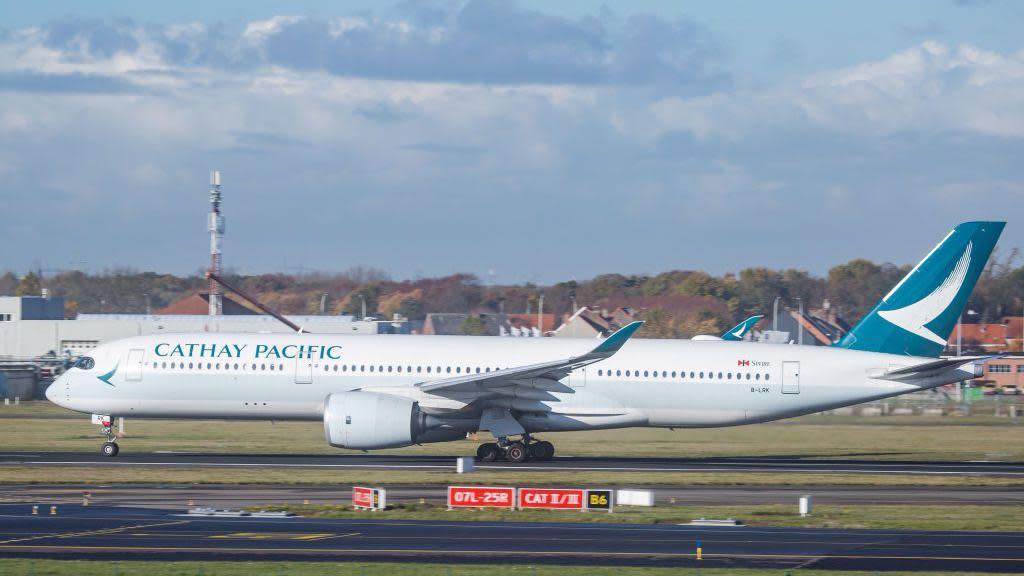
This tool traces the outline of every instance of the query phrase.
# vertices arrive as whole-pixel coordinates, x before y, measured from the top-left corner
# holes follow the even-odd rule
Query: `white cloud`
[[[257,43],[265,41],[269,37],[279,33],[283,28],[301,21],[303,17],[291,15],[278,15],[266,20],[256,21],[248,23],[242,35],[244,39]]]
[[[943,205],[927,204],[932,220],[961,217],[972,189],[994,190],[988,204],[999,211],[1022,199],[1021,172],[1010,152],[1024,147],[1024,56],[927,42],[884,58],[758,89],[734,88],[709,80],[706,89],[694,91],[688,82],[596,82],[588,69],[540,68],[522,76],[474,76],[476,68],[391,75],[256,57],[246,46],[257,43],[262,54],[291,27],[311,24],[297,17],[283,16],[249,24],[227,38],[200,24],[120,29],[120,41],[102,45],[86,32],[71,32],[59,43],[44,29],[17,30],[0,37],[0,75],[37,74],[64,80],[60,88],[0,90],[0,162],[11,204],[56,206],[66,214],[58,239],[42,228],[18,241],[58,252],[68,244],[117,255],[134,249],[95,222],[121,221],[137,234],[150,233],[181,242],[156,266],[182,270],[178,254],[202,251],[202,236],[181,235],[202,212],[206,169],[225,170],[232,227],[233,263],[256,265],[306,249],[311,233],[338,252],[327,254],[333,264],[380,264],[396,270],[450,271],[451,261],[471,270],[489,259],[508,259],[507,267],[530,267],[531,254],[552,250],[542,230],[558,228],[568,238],[554,267],[582,265],[594,270],[704,266],[698,255],[676,249],[700,242],[730,218],[741,218],[769,250],[816,223],[814,214],[850,222],[887,201],[919,201],[934,193]],[[325,38],[393,33],[445,46],[460,33],[447,24],[418,29],[410,22],[343,18],[325,24]],[[579,32],[583,45],[589,37],[570,21],[543,22],[543,30]],[[74,90],[84,78],[109,80],[115,89]],[[525,230],[513,252],[500,230]],[[601,245],[605,229],[616,229],[623,245]],[[631,63],[652,46],[632,45]],[[371,236],[381,245],[364,246],[360,239]],[[294,213],[282,216],[282,197]]]
[[[668,97],[652,103],[650,109],[652,123],[637,122],[638,127],[649,137],[668,129],[688,131],[700,138],[722,138],[734,141],[765,130],[823,129],[839,133],[880,136],[908,131],[954,131],[1024,138],[1024,107],[1015,104],[1024,101],[1024,53],[1003,55],[966,44],[953,48],[934,42],[926,42],[881,60],[816,74],[798,81],[755,90],[742,90],[692,98]]]

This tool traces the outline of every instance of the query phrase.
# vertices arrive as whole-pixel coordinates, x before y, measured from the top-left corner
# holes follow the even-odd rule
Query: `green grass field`
[[[778,422],[728,428],[700,429],[636,429],[543,434],[543,438],[554,442],[560,455],[583,456],[692,457],[794,456],[816,458],[848,458],[890,460],[1024,460],[1024,442],[1018,441],[1024,431],[1024,418],[968,417],[859,417],[814,415]],[[273,453],[342,454],[347,452],[328,446],[323,436],[323,426],[317,422],[276,422],[158,420],[128,419],[123,447],[127,451],[149,452],[161,450],[218,453]],[[0,406],[0,431],[7,447],[30,451],[97,451],[102,440],[88,416],[70,412],[46,402],[28,402],[18,406]],[[392,454],[473,455],[478,442],[466,440],[374,452]]]
[[[693,457],[797,457],[823,459],[847,458],[886,460],[1024,460],[1024,419],[986,417],[952,418],[909,417],[859,418],[840,416],[810,416],[781,422],[720,429],[640,429],[546,434],[542,437],[555,443],[560,455],[584,456]],[[323,437],[323,428],[318,422],[206,421],[128,419],[122,451],[139,453],[159,451],[283,454],[293,453],[342,455],[352,452],[329,447]],[[423,484],[513,482],[533,484],[551,483],[552,473],[508,470],[482,471],[468,477],[445,471],[315,470],[180,468],[134,468],[118,477],[126,482],[330,484],[364,482],[383,484]],[[822,476],[817,474],[727,473],[558,472],[559,483],[620,485],[741,484],[804,485],[815,484],[948,486],[955,485],[1024,486],[1024,478],[989,478],[852,474]],[[66,451],[96,454],[103,439],[87,417],[40,401],[0,407],[0,432],[8,449],[39,452]],[[111,476],[109,468],[101,467],[0,468],[0,483],[87,483]],[[474,455],[478,442],[466,440],[377,452],[387,454]]]
[[[256,574],[271,576],[549,576],[785,576],[791,574],[806,576],[866,576],[878,574],[873,572],[862,572],[803,570],[798,571],[737,569],[602,567],[586,566],[520,566],[492,565],[454,566],[435,564],[380,563],[272,562],[198,562],[130,561],[126,562],[41,560],[37,559],[0,559],[0,574],[7,576],[79,576],[85,574],[102,574],[106,576],[249,576]],[[959,574],[966,576],[977,576],[977,573],[949,572],[886,572],[886,576],[933,576]]]
[[[463,509],[449,510],[443,505],[411,505],[398,505],[383,512],[355,510],[346,505],[291,505],[254,507],[267,510],[285,510],[307,517],[389,520],[409,520],[553,522],[668,524],[686,523],[697,518],[738,519],[751,526],[852,529],[983,531],[1024,531],[1024,506],[997,506],[959,505],[953,513],[949,506],[929,505],[869,505],[847,506],[818,505],[809,517],[799,517],[796,505],[700,506],[667,506],[650,508],[617,507],[615,513],[541,510],[527,510]]]

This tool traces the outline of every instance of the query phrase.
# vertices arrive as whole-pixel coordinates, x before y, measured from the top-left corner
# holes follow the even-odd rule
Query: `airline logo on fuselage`
[[[313,344],[290,345],[281,346],[270,344],[258,344],[253,347],[251,353],[247,352],[250,344],[186,343],[175,343],[163,342],[156,345],[154,349],[156,356],[163,357],[204,358],[240,358],[249,354],[255,359],[323,359],[338,360],[341,356],[341,346],[337,345],[328,346]]]
[[[770,366],[771,363],[767,361],[760,361],[744,359],[738,359],[737,362],[737,366],[744,367],[752,367],[750,366],[759,367],[765,367]]]

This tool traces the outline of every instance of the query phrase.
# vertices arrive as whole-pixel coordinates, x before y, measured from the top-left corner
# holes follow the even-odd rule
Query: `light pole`
[[[798,324],[798,345],[803,345],[803,331],[804,311],[804,307],[802,299],[803,298],[797,297],[798,303],[799,315]]]
[[[957,346],[956,344],[957,351],[956,355],[957,357],[961,356],[962,334],[962,321],[964,314],[971,316],[977,315],[977,312],[971,310],[967,310],[961,314],[958,318],[957,327]]]
[[[773,303],[773,319],[772,328],[773,332],[777,332],[778,328],[778,306],[781,296],[776,296]]]

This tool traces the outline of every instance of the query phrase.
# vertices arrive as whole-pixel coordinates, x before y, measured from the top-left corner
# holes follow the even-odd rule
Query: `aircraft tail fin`
[[[866,315],[836,346],[856,350],[929,357],[939,357],[1006,223],[981,221],[963,223],[957,226]]]
[[[748,331],[762,319],[765,315],[754,315],[744,320],[737,325],[723,333],[721,337],[722,340],[733,341],[737,341],[742,340]]]

